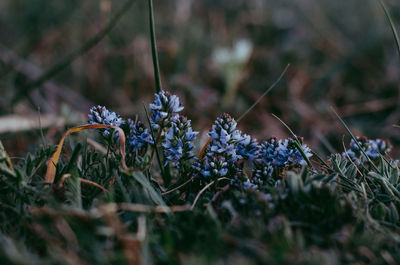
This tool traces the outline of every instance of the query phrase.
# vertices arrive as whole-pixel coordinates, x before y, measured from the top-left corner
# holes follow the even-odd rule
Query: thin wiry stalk
[[[362,148],[361,146],[346,124],[345,123],[334,109],[332,106],[331,109],[343,126],[350,135],[357,145],[358,147],[369,162],[374,168],[375,170],[381,174],[381,172],[369,157]]]
[[[283,71],[276,81],[254,102],[237,120],[238,124],[258,103],[276,86],[279,83],[287,71],[290,66],[290,64],[288,64]],[[211,138],[208,138],[208,140],[204,146],[202,148],[198,156],[198,158],[202,158],[203,157],[207,147],[210,143],[211,142]]]
[[[266,90],[265,91],[253,104],[253,105],[248,108],[237,120],[237,122],[238,122],[246,116],[261,100],[277,85],[281,80],[287,71],[290,66],[290,64],[288,64],[283,71],[276,81]]]
[[[20,93],[13,99],[12,103],[15,104],[35,88],[40,86],[44,83],[49,80],[62,71],[67,67],[76,59],[80,57],[85,54],[100,42],[115,26],[122,17],[129,9],[136,0],[127,0],[124,5],[120,8],[110,20],[106,27],[86,42],[81,46],[72,52],[55,65],[45,72],[35,80],[29,84],[24,87],[24,93]]]
[[[305,161],[306,161],[308,166],[312,167],[312,163],[311,162],[304,152],[301,146],[301,144],[297,137],[287,124],[280,119],[280,118],[273,114],[271,115],[276,118],[279,121],[286,127],[293,137],[294,142],[296,147],[302,156]]]
[[[149,18],[150,32],[151,44],[152,56],[154,72],[155,80],[156,92],[158,93],[162,90],[162,86],[161,82],[158,55],[156,43],[155,29],[154,20],[153,8],[153,4],[152,0],[148,0],[149,12]]]
[[[386,18],[387,18],[389,23],[391,27],[392,32],[397,46],[397,49],[400,56],[400,40],[395,26],[389,11],[388,10],[383,0],[380,0],[379,2],[385,13]]]

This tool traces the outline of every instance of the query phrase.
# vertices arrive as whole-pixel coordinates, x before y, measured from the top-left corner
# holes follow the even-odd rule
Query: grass
[[[235,183],[239,170],[242,178],[251,176],[250,164],[243,160],[239,163],[242,169],[230,172],[226,176],[213,179],[204,178],[193,172],[191,160],[177,168],[167,166],[160,142],[166,134],[152,126],[152,118],[145,107],[146,116],[154,144],[141,155],[125,152],[126,130],[119,128],[119,140],[90,135],[98,145],[91,144],[80,134],[69,138],[69,147],[62,153],[65,138],[69,133],[92,129],[116,128],[109,125],[85,125],[72,128],[62,137],[58,147],[44,145],[14,165],[0,141],[0,264],[259,264],[400,264],[400,180],[399,161],[383,152],[371,159],[341,117],[333,111],[360,150],[359,160],[354,160],[347,154],[330,154],[326,160],[316,155],[309,159],[303,150],[302,143],[284,121],[274,115],[292,134],[295,146],[306,163],[294,166],[287,164],[276,171],[257,188],[246,188],[244,182]],[[150,33],[156,92],[161,92],[161,81],[156,44],[152,0],[149,0]],[[239,119],[240,121],[286,74],[287,66],[278,79]],[[32,83],[43,83],[61,70],[57,66]],[[62,61],[63,68],[83,53],[81,47],[78,53]],[[382,4],[395,36],[397,36],[394,25],[386,7]],[[112,20],[106,28],[110,30],[117,21]],[[118,19],[125,12],[122,8],[117,15]],[[157,159],[158,166],[152,161]]]
[[[262,190],[244,190],[230,185],[230,181],[223,179],[205,183],[196,179],[174,191],[162,195],[162,186],[155,181],[157,169],[150,170],[151,176],[145,171],[125,172],[120,166],[118,153],[112,153],[108,159],[85,145],[77,144],[70,158],[63,159],[57,167],[56,183],[50,187],[42,180],[46,162],[49,158],[54,148],[42,148],[11,170],[6,162],[7,155],[3,153],[1,167],[1,238],[0,259],[3,264],[93,264],[214,264],[222,262],[242,264],[319,264],[329,262],[336,264],[386,264],[388,260],[396,262],[400,260],[398,249],[400,241],[400,190],[398,163],[390,158],[377,160],[377,165],[382,174],[376,172],[368,163],[357,169],[355,165],[339,154],[333,154],[328,162],[332,167],[328,169],[311,169],[306,166],[299,170],[285,170],[280,178],[272,178]],[[71,172],[69,178],[61,180],[62,172]],[[89,181],[102,186],[106,191],[90,185]],[[172,175],[177,182],[182,176]],[[88,182],[80,182],[80,177]]]

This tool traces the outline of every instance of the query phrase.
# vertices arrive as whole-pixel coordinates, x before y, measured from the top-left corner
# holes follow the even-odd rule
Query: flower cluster
[[[145,125],[140,121],[138,120],[134,121],[130,119],[128,119],[129,129],[128,143],[129,149],[133,153],[138,151],[147,150],[148,145],[150,144],[154,144],[154,143],[153,139]]]
[[[180,115],[173,118],[171,123],[171,127],[164,137],[162,144],[164,154],[166,161],[165,163],[172,162],[178,167],[180,166],[180,162],[185,161],[190,159],[194,157],[193,150],[194,146],[193,142],[195,139],[198,132],[194,131],[191,126],[191,121],[185,117]]]
[[[379,155],[386,155],[391,149],[391,147],[387,141],[381,139],[377,139],[373,140],[365,137],[357,137],[356,138],[359,145],[360,145],[361,149],[359,147],[356,142],[352,139],[350,142],[350,148],[344,151],[342,155],[347,158],[349,157],[352,160],[357,164],[359,164],[366,161],[368,159],[364,155],[362,151],[364,151],[367,156],[371,159],[375,159],[379,157]]]
[[[151,112],[151,121],[153,129],[156,130],[165,126],[169,123],[171,118],[177,113],[183,110],[184,107],[181,104],[178,96],[172,95],[167,91],[161,91],[155,94],[155,100],[149,105]]]
[[[238,146],[245,138],[242,135],[241,131],[236,130],[237,123],[229,114],[223,114],[216,120],[211,130],[208,134],[211,140],[205,152],[205,156],[192,167],[205,178],[218,178],[226,176],[229,170],[237,169],[236,162],[244,157],[238,152]],[[245,153],[243,150],[245,146],[242,146],[242,152]],[[246,140],[250,141],[247,137]]]
[[[279,167],[289,165],[302,165],[306,163],[301,153],[296,146],[294,139],[290,138],[282,140],[273,137],[268,140],[261,142],[261,155],[258,157],[263,160],[264,164],[270,165],[274,167]],[[312,156],[310,150],[304,143],[301,147],[303,152],[308,158]]]
[[[252,173],[252,182],[260,187],[274,172],[284,168],[285,167],[293,167],[300,166],[306,164],[306,160],[303,156],[303,153],[307,158],[307,159],[312,156],[311,151],[307,145],[303,144],[301,145],[295,142],[299,143],[302,140],[299,138],[295,139],[291,138],[285,139],[284,140],[273,137],[268,140],[263,141],[260,145],[260,149],[257,157],[255,158]],[[301,146],[302,154],[297,146]]]
[[[301,138],[294,139],[290,138],[282,140],[275,138],[271,138],[259,144],[256,139],[249,136],[236,129],[237,122],[227,114],[222,114],[215,122],[209,134],[211,141],[206,150],[204,158],[197,161],[193,166],[196,172],[205,178],[214,178],[223,177],[228,175],[232,179],[232,183],[236,185],[239,181],[231,176],[240,174],[241,168],[238,161],[247,160],[252,167],[252,177],[242,181],[245,188],[253,188],[262,186],[265,180],[269,178],[273,172],[288,167],[292,167],[304,165],[306,161],[304,157],[308,158],[312,156],[311,151],[307,145],[301,143]]]
[[[123,121],[123,120],[119,115],[114,112],[108,110],[106,107],[98,105],[99,106],[94,106],[90,109],[90,113],[88,116],[89,120],[89,124],[100,124],[118,126],[118,127],[122,125]],[[106,137],[110,135],[110,130],[108,129],[104,129],[102,133],[103,136]],[[118,135],[118,131],[117,134],[115,135]]]
[[[135,121],[129,119],[125,121],[117,114],[108,110],[102,106],[95,106],[90,109],[89,120],[89,124],[101,124],[117,126],[123,128],[127,137],[126,145],[131,154],[145,155],[148,149],[149,145],[158,145],[164,155],[164,166],[169,163],[178,168],[180,167],[182,162],[189,160],[194,157],[193,151],[194,145],[194,141],[198,132],[194,131],[191,126],[191,121],[185,117],[178,114],[183,108],[178,97],[165,91],[155,94],[155,100],[149,105],[151,112],[151,117],[150,122],[154,130],[156,130],[157,135],[151,135],[150,130],[140,121],[136,119]],[[103,129],[102,135],[107,138],[110,134],[110,129]]]
[[[250,163],[253,164],[253,162],[259,155],[260,151],[260,147],[256,139],[255,138],[251,138],[248,134],[244,134],[241,141],[238,144],[236,148],[238,154],[244,158],[249,160]]]
[[[228,162],[234,162],[243,157],[237,152],[237,147],[240,142],[244,140],[240,130],[236,130],[237,123],[230,115],[226,113],[217,118],[211,130],[208,135],[211,139],[211,142],[207,150],[207,155],[212,156],[217,155],[221,155],[225,157]]]
[[[155,99],[149,106],[151,111],[150,124],[154,134],[140,121],[128,119],[125,123],[119,115],[100,106],[94,107],[90,110],[89,119],[90,124],[103,124],[121,126],[127,135],[127,144],[129,152],[135,155],[145,155],[150,145],[154,148],[159,148],[163,156],[163,165],[165,166],[169,164],[178,169],[182,169],[182,163],[193,159],[191,167],[195,175],[207,179],[229,178],[234,186],[241,186],[245,189],[256,189],[261,187],[274,172],[278,173],[284,168],[304,165],[311,155],[310,149],[298,138],[278,139],[274,137],[260,142],[237,129],[237,122],[229,114],[224,114],[217,118],[208,134],[210,140],[202,158],[194,158],[194,141],[198,133],[192,129],[190,120],[178,113],[184,110],[178,97],[164,91],[155,94]],[[386,142],[377,140],[364,143],[368,145],[365,150],[372,157],[376,157],[387,149]],[[247,174],[244,170],[245,160],[250,167],[251,175]],[[354,157],[358,151],[354,144],[350,144]],[[103,130],[103,136],[109,136],[109,130]]]

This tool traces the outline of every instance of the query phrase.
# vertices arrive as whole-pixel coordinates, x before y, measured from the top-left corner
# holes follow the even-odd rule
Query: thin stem
[[[293,137],[294,143],[296,147],[300,153],[301,155],[308,165],[308,166],[312,167],[312,163],[311,162],[304,152],[304,151],[302,148],[302,144],[299,140],[298,138],[286,123],[277,116],[273,114],[271,115],[274,117],[284,125],[291,134]]]
[[[173,192],[181,188],[192,181],[193,181],[194,177],[191,178],[184,183],[170,190],[163,193],[160,194],[163,195],[163,196]]]
[[[381,172],[369,157],[365,152],[356,138],[352,133],[349,128],[343,120],[338,114],[332,106],[331,109],[332,111],[343,126],[345,129],[347,131],[354,141],[359,149],[363,154],[371,165],[372,165],[375,170],[381,174]]]
[[[290,66],[290,64],[288,64],[275,82],[255,101],[252,106],[247,109],[237,120],[237,122],[241,122],[239,121],[244,118],[261,100],[278,84],[285,74]]]
[[[287,64],[287,65],[278,78],[268,89],[266,89],[260,97],[237,119],[237,123],[239,123],[255,106],[272,90],[281,80],[287,71],[290,66],[290,64]],[[207,147],[210,143],[211,142],[211,138],[208,138],[207,142],[206,143],[202,148],[198,156],[199,160],[200,159],[203,157]]]
[[[384,11],[386,17],[391,27],[392,33],[396,43],[397,49],[400,56],[400,41],[396,28],[389,11],[388,10],[383,0],[380,0],[379,2]]]
[[[198,193],[192,205],[191,205],[190,209],[193,210],[197,202],[202,194],[210,187],[216,182],[223,180],[229,180],[229,179],[225,177],[222,177],[209,183]]]
[[[77,49],[73,51],[50,69],[44,73],[31,83],[26,86],[24,93],[20,93],[14,98],[12,103],[15,104],[31,91],[35,88],[40,86],[47,81],[62,71],[72,63],[76,59],[81,56],[85,54],[96,45],[114,28],[117,23],[121,18],[129,9],[136,0],[127,0],[124,5],[120,8],[110,20],[108,24],[102,31],[98,32],[95,36],[90,39]]]
[[[154,20],[153,8],[153,4],[152,0],[148,0],[149,12],[149,16],[150,34],[151,44],[154,73],[155,78],[156,92],[158,93],[162,90],[162,86],[160,76],[160,72],[158,56],[157,48],[156,43],[155,29]]]
[[[216,182],[214,181],[211,182],[204,187],[197,195],[191,207],[189,208],[192,210],[193,210],[198,200],[203,192],[204,192],[211,186]]]

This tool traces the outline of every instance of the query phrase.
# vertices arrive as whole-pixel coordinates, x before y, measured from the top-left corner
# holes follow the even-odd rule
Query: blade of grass
[[[321,157],[320,155],[312,150],[311,149],[312,154],[326,167],[327,167],[327,168],[332,170],[332,167],[327,164]]]
[[[289,126],[278,117],[274,114],[271,115],[274,117],[284,125],[288,130],[293,137],[295,145],[298,150],[308,165],[308,166],[312,167],[311,161],[309,159],[305,154],[301,146],[301,144],[299,140],[292,130],[291,130]]]
[[[265,91],[253,104],[253,105],[248,108],[237,120],[238,124],[240,120],[241,120],[257,105],[272,89],[279,83],[287,71],[290,66],[290,64],[287,64],[287,65],[282,72],[276,81],[267,89]]]
[[[387,8],[386,5],[383,0],[379,0],[379,2],[384,11],[386,17],[391,27],[392,32],[397,46],[397,49],[400,57],[400,38],[399,38],[397,30],[390,14],[390,13]]]
[[[67,67],[76,59],[85,54],[100,42],[115,26],[122,17],[129,9],[136,0],[127,0],[115,14],[110,20],[106,27],[78,48],[65,57],[59,62],[44,73],[31,83],[26,86],[24,93],[20,93],[13,99],[12,104],[15,104],[31,91],[35,88],[40,86],[48,80],[52,78],[56,75],[62,71]]]
[[[155,79],[156,91],[158,94],[162,89],[162,87],[160,75],[160,71],[156,41],[155,28],[154,21],[153,4],[152,0],[148,0],[149,16],[150,35],[151,43],[152,56],[154,72]]]
[[[238,124],[257,104],[276,86],[279,83],[287,71],[290,66],[290,64],[288,64],[282,72],[278,78],[269,88],[265,90],[263,94],[243,113],[237,120]],[[205,152],[207,147],[211,141],[211,138],[208,138],[207,142],[205,144],[202,148],[200,152],[197,157],[200,159],[204,156]]]
[[[45,137],[44,137],[42,124],[41,123],[41,116],[40,107],[38,107],[38,116],[39,128],[41,140],[44,147],[46,147],[47,146]]]
[[[375,170],[381,174],[381,172],[378,168],[368,156],[362,148],[361,146],[354,135],[352,133],[349,128],[345,123],[341,117],[338,114],[332,106],[331,109],[335,115],[342,125],[346,130],[355,142],[360,150],[367,159],[369,163],[373,166]]]
[[[142,172],[137,171],[131,173],[131,176],[145,188],[149,193],[151,198],[157,205],[166,206],[166,204],[159,193],[155,190],[153,186],[149,181],[144,175]]]

